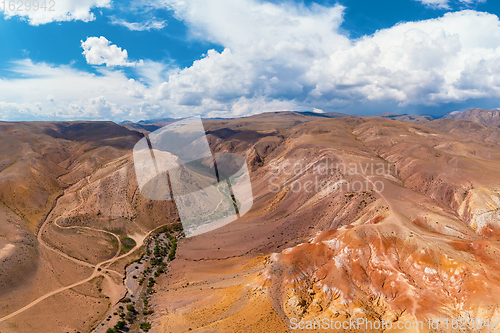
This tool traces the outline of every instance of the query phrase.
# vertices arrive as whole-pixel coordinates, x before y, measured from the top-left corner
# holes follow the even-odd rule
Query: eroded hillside
[[[122,297],[124,292],[123,279],[125,265],[140,255],[138,251],[146,234],[159,225],[173,223],[177,218],[171,202],[154,202],[143,200],[138,194],[131,158],[131,149],[143,135],[112,123],[83,122],[53,123],[0,123],[1,166],[0,182],[0,330],[8,332],[43,332],[90,331],[105,314],[108,308]],[[136,249],[126,248],[127,239],[135,244]],[[128,250],[132,255],[126,256]]]
[[[254,206],[239,220],[207,233],[179,241],[178,250],[165,275],[158,277],[149,303],[152,309],[152,332],[288,332],[293,322],[327,320],[332,323],[361,318],[374,321],[405,322],[468,318],[493,319],[498,317],[499,259],[500,157],[498,129],[462,119],[434,119],[425,117],[367,118],[287,112],[271,113],[240,119],[203,120],[212,152],[232,152],[245,156],[251,173]],[[125,266],[141,256],[147,235],[160,226],[179,221],[174,202],[144,200],[137,187],[131,148],[154,125],[126,124],[129,129],[110,123],[9,123],[1,124],[0,195],[0,331],[5,332],[56,332],[91,331],[110,314],[109,310],[126,292],[123,282]]]
[[[286,124],[276,118],[264,124],[248,122],[214,145],[219,149],[236,149],[244,145],[248,160],[260,156],[252,175],[255,203],[249,214],[229,225],[210,233],[182,241],[177,259],[172,263],[171,275],[161,280],[162,287],[155,299],[159,309],[157,332],[197,331],[202,332],[287,332],[298,321],[327,321],[331,323],[361,318],[367,321],[389,321],[393,324],[422,321],[429,332],[429,320],[449,320],[450,326],[440,330],[454,332],[450,321],[471,318],[491,321],[498,317],[500,278],[497,265],[500,260],[498,237],[498,201],[500,153],[496,136],[477,132],[475,126],[482,126],[494,134],[494,129],[461,120],[433,120],[424,125],[383,119],[323,119]],[[487,327],[475,328],[471,331],[492,331]],[[344,328],[325,331],[350,331]],[[257,147],[266,147],[262,155]]]

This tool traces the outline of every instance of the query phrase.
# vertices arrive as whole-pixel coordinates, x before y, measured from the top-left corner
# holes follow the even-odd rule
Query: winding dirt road
[[[58,202],[64,195],[67,188],[65,188],[63,194],[58,197],[46,217],[39,230],[37,237],[39,243],[42,247],[59,255],[79,265],[94,268],[93,273],[88,277],[84,279],[67,286],[62,287],[47,293],[41,296],[32,302],[12,313],[4,317],[0,318],[0,322],[7,320],[27,310],[48,298],[52,296],[88,282],[99,276],[103,276],[108,282],[112,282],[112,279],[106,273],[113,273],[123,277],[123,274],[107,268],[112,264],[117,261],[130,255],[138,249],[144,244],[144,240],[152,233],[163,226],[160,226],[150,231],[144,235],[139,234],[129,235],[136,243],[136,244],[131,250],[124,254],[120,255],[121,247],[119,236],[109,231],[92,228],[88,227],[78,226],[65,227],[61,226],[54,220],[54,225],[60,228],[67,229],[79,228],[102,232],[109,234],[116,238],[119,244],[117,253],[110,259],[101,262],[95,265],[70,256],[63,252],[51,246],[45,242],[42,236],[45,229],[50,222],[55,208],[57,207]],[[83,202],[83,198],[79,197],[81,201],[79,205],[71,210],[72,211],[80,207]],[[87,176],[87,181],[90,179]]]

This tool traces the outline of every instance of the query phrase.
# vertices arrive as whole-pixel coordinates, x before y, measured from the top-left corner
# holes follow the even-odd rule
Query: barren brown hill
[[[106,271],[98,267],[98,263],[114,258],[117,251],[124,251],[120,244],[123,237],[130,236],[140,242],[141,236],[160,223],[170,223],[177,218],[170,202],[145,202],[136,192],[135,176],[131,170],[130,150],[143,135],[110,122],[29,122],[25,123],[0,123],[1,166],[0,181],[0,321],[0,331],[28,332],[88,331],[93,328],[112,303],[121,297],[123,270],[125,264],[134,258],[109,263],[117,265],[117,272],[110,265]],[[46,320],[39,321],[40,316],[44,316]]]
[[[309,113],[281,112],[236,119],[203,120],[211,151],[239,153],[245,156],[250,169],[254,201],[252,209],[237,221],[205,234],[180,240],[174,260],[168,263],[167,274],[159,276],[146,298],[153,309],[152,332],[289,332],[295,320],[340,322],[358,318],[395,323],[450,319],[477,318],[493,320],[498,317],[500,238],[500,177],[497,172],[500,162],[498,129],[460,119],[395,118],[370,118],[320,115]],[[144,200],[138,191],[130,149],[143,135],[129,129],[148,132],[144,125],[156,127],[155,122],[141,125],[34,123],[2,123],[4,169],[0,171],[2,210],[0,232],[0,318],[0,332],[47,332],[102,331],[100,324],[108,315],[117,320],[110,309],[124,294],[124,267],[144,251],[142,244],[151,230],[178,220],[174,202]],[[135,240],[134,249],[123,249],[124,238]],[[84,136],[87,127],[94,135]],[[475,331],[490,331],[485,327]]]
[[[264,124],[254,121],[238,127],[238,132],[224,131],[224,140],[212,140],[214,149],[240,149],[246,153],[250,161],[259,156],[252,175],[255,203],[249,214],[226,227],[181,242],[177,259],[172,262],[171,275],[161,280],[161,287],[154,299],[158,307],[156,332],[183,332],[189,330],[201,332],[287,332],[295,320],[344,322],[353,319],[399,322],[422,321],[428,329],[429,320],[473,317],[493,320],[498,314],[499,263],[498,232],[498,193],[500,178],[496,171],[500,162],[500,153],[496,139],[487,141],[478,130],[457,121],[433,121],[432,128],[385,119],[316,119],[290,125],[276,117]],[[334,172],[322,173],[318,167],[329,164]],[[316,179],[328,185],[314,189]],[[373,183],[384,184],[383,189],[374,190]],[[385,165],[385,172],[377,172],[377,165]],[[265,154],[258,153],[258,147],[266,147]],[[215,123],[210,131],[222,130]],[[347,171],[338,165],[348,165]],[[349,329],[328,330],[343,332]],[[487,327],[476,331],[490,331]]]

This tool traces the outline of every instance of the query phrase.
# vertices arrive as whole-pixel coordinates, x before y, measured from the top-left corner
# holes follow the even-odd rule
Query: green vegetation
[[[142,272],[136,276],[131,277],[136,279],[139,285],[143,286],[140,290],[142,294],[142,303],[138,299],[137,304],[131,300],[132,296],[124,298],[119,302],[128,304],[119,307],[118,314],[124,321],[122,322],[131,324],[135,323],[133,329],[138,325],[142,331],[147,332],[151,329],[151,323],[147,322],[147,317],[155,312],[148,307],[148,302],[147,295],[154,293],[154,286],[156,283],[155,279],[167,271],[167,262],[174,259],[177,247],[177,240],[175,236],[182,230],[182,225],[178,223],[174,225],[164,226],[158,229],[145,243],[145,253],[141,258],[134,261],[136,263],[143,262],[145,254],[149,257]],[[121,242],[130,248],[134,247],[136,244],[131,238],[122,238]],[[140,269],[137,265],[136,269]]]
[[[126,327],[126,322],[124,321],[118,321],[116,325],[112,328],[108,328],[106,331],[106,333],[118,333],[118,332]]]
[[[144,316],[150,315],[154,313],[154,310],[152,309],[144,309],[143,311],[143,315],[146,315]]]
[[[168,237],[171,242],[172,246],[171,247],[170,252],[168,256],[168,260],[171,261],[175,257],[176,247],[177,249],[176,241],[175,237],[174,237],[169,234],[167,234]]]
[[[134,313],[130,312],[128,312],[125,316],[125,320],[126,320],[130,323],[132,323],[133,322],[135,318]]]
[[[168,233],[181,231],[182,229],[183,228],[181,223],[174,223],[176,224],[166,225],[165,225],[157,229],[156,234]]]
[[[142,273],[142,277],[138,280],[138,284],[142,285],[147,277],[153,272],[154,277],[159,277],[162,273],[166,272],[167,264],[165,260],[169,261],[174,260],[177,246],[176,238],[169,233],[165,233],[165,235],[169,240],[169,244],[157,239],[154,240],[154,247],[152,252],[150,243],[147,245],[146,250],[148,255],[152,255],[150,262],[151,266],[146,268]],[[164,226],[159,229],[161,231],[176,229],[180,228],[176,226]],[[154,284],[154,279],[152,283],[150,277],[147,287],[147,292],[150,293]]]
[[[126,326],[126,322],[124,321],[118,321],[116,325],[115,324],[115,328],[121,329],[125,327]]]
[[[160,264],[163,260],[163,258],[167,255],[168,249],[168,247],[166,246],[162,246],[157,244],[155,247],[153,252],[154,258],[152,258],[151,263],[152,266],[156,266]]]
[[[151,323],[147,322],[142,323],[140,325],[140,329],[146,332],[149,331],[150,327],[151,329]]]
[[[121,242],[125,251],[127,252],[136,246],[136,243],[132,238],[124,237],[122,239],[121,237]]]

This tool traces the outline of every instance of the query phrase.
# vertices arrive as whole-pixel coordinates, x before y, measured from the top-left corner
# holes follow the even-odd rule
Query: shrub
[[[118,321],[116,325],[114,327],[119,330],[120,329],[124,328],[126,326],[126,322],[124,321]]]
[[[150,327],[151,329],[151,323],[147,322],[143,322],[145,323],[141,323],[140,326],[141,330],[146,331],[146,332],[149,331]]]
[[[125,320],[126,320],[131,323],[133,322],[134,318],[134,316],[132,312],[128,312],[125,316]]]

